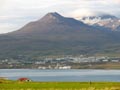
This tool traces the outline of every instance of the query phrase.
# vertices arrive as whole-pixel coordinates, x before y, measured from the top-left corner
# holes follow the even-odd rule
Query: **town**
[[[112,69],[116,68],[114,69],[119,69],[120,67],[120,59],[119,57],[115,57],[101,56],[96,56],[98,57],[92,56],[87,56],[83,55],[75,56],[69,55],[65,55],[60,57],[52,56],[54,57],[49,57],[45,56],[40,58],[36,60],[26,60],[18,59],[20,60],[12,59],[8,59],[0,60],[0,66],[1,70],[3,68],[9,68],[13,69],[17,68],[18,70],[18,68],[29,69],[109,69],[109,65]]]

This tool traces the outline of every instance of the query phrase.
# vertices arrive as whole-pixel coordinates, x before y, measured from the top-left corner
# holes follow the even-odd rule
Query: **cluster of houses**
[[[119,63],[120,62],[120,58],[116,58],[106,57],[87,57],[81,56],[75,57],[71,56],[67,57],[69,56],[65,57],[59,58],[45,58],[42,60],[35,61],[34,64],[38,66],[38,69],[71,69],[72,67],[72,65],[77,64],[84,64],[97,63],[97,64],[110,62],[113,63]]]
[[[52,63],[70,63],[68,62],[73,63],[83,63],[96,62],[120,62],[120,58],[116,58],[106,57],[85,57],[81,56],[75,57],[69,56],[71,57],[54,58],[44,58],[46,59],[36,61],[35,64],[39,64]]]
[[[70,56],[55,57],[46,57],[36,60],[18,60],[10,59],[0,60],[0,68],[4,68],[2,67],[7,68],[31,68],[46,69],[71,69],[71,65],[77,63],[79,64],[84,63],[107,63],[107,62],[118,63],[120,62],[120,58],[118,57],[99,57],[91,56],[93,57],[89,56],[90,57],[81,55],[80,56],[76,56],[68,55]]]
[[[47,66],[38,66],[38,69],[71,69],[71,66],[65,65],[60,65],[58,64],[54,66],[51,65]]]

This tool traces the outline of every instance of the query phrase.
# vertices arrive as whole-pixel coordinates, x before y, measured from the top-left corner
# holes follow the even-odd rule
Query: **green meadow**
[[[4,82],[0,82],[0,90],[120,90],[120,82],[24,82],[10,81],[6,81]]]

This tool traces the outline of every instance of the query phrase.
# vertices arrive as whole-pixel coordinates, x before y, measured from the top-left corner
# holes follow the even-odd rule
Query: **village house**
[[[23,82],[29,82],[33,81],[28,78],[22,77],[24,78],[19,78],[18,81]]]

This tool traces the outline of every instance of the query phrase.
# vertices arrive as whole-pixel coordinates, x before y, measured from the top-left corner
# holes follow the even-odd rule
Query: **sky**
[[[120,17],[120,0],[0,0],[0,33],[5,33],[17,30],[19,29],[29,22],[34,21],[39,19],[49,12],[57,12],[64,16],[77,18],[85,16],[100,14],[109,14],[114,15],[118,17]]]

